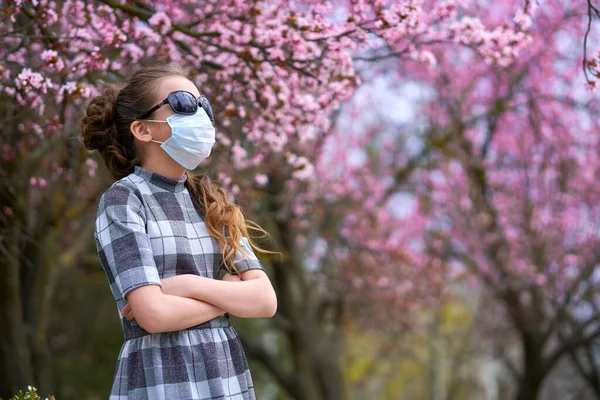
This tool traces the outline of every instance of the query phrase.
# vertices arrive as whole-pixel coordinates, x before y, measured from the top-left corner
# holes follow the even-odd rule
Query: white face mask
[[[189,170],[193,170],[205,159],[210,155],[212,147],[215,142],[215,130],[206,112],[199,106],[196,114],[192,115],[175,114],[169,117],[165,120],[143,120],[150,122],[164,122],[168,123],[172,131],[172,136],[163,142],[152,140],[152,142],[161,144],[161,148],[172,158],[183,167]]]

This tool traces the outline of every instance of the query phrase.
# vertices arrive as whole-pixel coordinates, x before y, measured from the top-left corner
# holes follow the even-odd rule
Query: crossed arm
[[[161,280],[162,289],[159,285],[147,285],[133,290],[126,295],[127,305],[122,309],[122,314],[127,316],[128,321],[135,318],[138,324],[150,333],[168,332],[184,329],[206,322],[227,312],[238,317],[249,318],[271,317],[275,314],[277,307],[276,295],[267,275],[263,270],[251,269],[240,274],[241,278],[234,275],[226,274],[222,280],[218,280],[189,274],[176,276]]]

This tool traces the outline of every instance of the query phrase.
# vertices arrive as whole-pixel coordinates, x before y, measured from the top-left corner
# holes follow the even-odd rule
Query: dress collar
[[[187,174],[184,174],[181,178],[177,179],[169,178],[149,170],[136,165],[134,168],[134,173],[150,183],[165,190],[176,192],[179,192],[185,189],[185,183],[187,179]]]

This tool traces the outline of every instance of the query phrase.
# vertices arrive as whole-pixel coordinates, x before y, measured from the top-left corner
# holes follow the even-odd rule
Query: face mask
[[[205,159],[210,155],[212,147],[215,142],[215,130],[206,112],[199,106],[196,114],[192,115],[175,114],[167,118],[166,121],[160,120],[144,120],[151,122],[167,122],[171,128],[173,135],[163,142],[152,140],[153,142],[161,144],[161,148],[172,158],[183,167],[189,170],[193,170]]]

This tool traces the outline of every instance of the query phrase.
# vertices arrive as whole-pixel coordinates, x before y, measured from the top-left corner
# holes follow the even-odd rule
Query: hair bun
[[[88,105],[85,116],[81,118],[80,123],[81,134],[85,147],[90,150],[98,150],[101,152],[117,140],[118,134],[115,122],[114,115],[115,105],[120,89],[117,85],[109,84],[104,84],[101,89],[101,94],[93,98]]]

